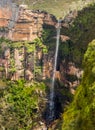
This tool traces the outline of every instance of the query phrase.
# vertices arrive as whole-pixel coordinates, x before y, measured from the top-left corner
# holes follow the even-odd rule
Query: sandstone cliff
[[[46,24],[54,26],[56,25],[56,18],[54,16],[47,13],[39,10],[35,11],[29,10],[26,8],[27,7],[22,5],[19,7],[15,6],[18,10],[19,11],[14,13],[12,9],[4,7],[0,7],[0,28],[2,31],[0,35],[1,37],[3,36],[7,36],[7,38],[11,39],[13,41],[33,41],[35,38],[40,37],[41,37],[43,29],[43,24]],[[6,27],[8,29],[4,30],[2,29]],[[9,24],[10,25],[13,27],[10,28]],[[17,17],[16,19],[13,17]],[[16,12],[16,9],[15,10]],[[13,26],[12,25],[13,23]]]
[[[36,54],[37,65],[35,66],[39,66],[39,63],[43,62],[42,63],[41,77],[42,79],[51,78],[52,76],[53,69],[54,63],[54,59],[56,38],[56,33],[57,21],[55,17],[53,15],[49,14],[46,12],[38,10],[34,11],[28,9],[26,5],[20,5],[18,8],[18,6],[14,4],[10,6],[1,6],[0,9],[0,37],[4,37],[9,39],[15,42],[19,41],[22,42],[22,46],[19,50],[16,46],[16,48],[14,48],[14,52],[10,52],[10,55],[14,55],[13,57],[11,56],[15,60],[14,67],[16,72],[10,76],[9,72],[7,72],[9,68],[9,66],[11,67],[10,63],[6,63],[10,61],[4,55],[4,59],[3,60],[1,56],[1,65],[5,66],[5,73],[6,77],[10,77],[13,80],[21,78],[19,77],[24,77],[30,80],[34,78],[34,61],[33,61]],[[77,67],[71,62],[69,65],[69,59],[67,64],[67,62],[64,62],[64,59],[61,59],[59,55],[59,59],[58,68],[56,72],[56,78],[60,81],[65,82],[63,83],[67,86],[71,86],[69,87],[74,88],[78,85],[78,83],[75,79],[73,82],[67,80],[69,79],[66,78],[66,74],[73,75],[75,76],[80,74],[79,68],[75,68]],[[41,48],[37,49],[35,55],[33,52],[32,55],[27,52],[27,61],[26,68],[24,63],[25,58],[24,53],[24,41],[33,42],[37,37],[42,38],[43,36],[43,31],[45,30],[49,36],[44,42],[47,42],[49,39],[49,45],[48,43],[47,48],[49,48],[48,52],[49,53],[44,55]],[[70,12],[62,21],[61,27],[62,27],[60,36],[61,44],[64,44],[65,42],[70,40],[70,37],[64,35],[64,32],[62,32],[63,28],[65,30],[69,28],[69,27],[77,16],[77,11]],[[5,49],[6,50],[2,53],[6,53],[8,51]],[[71,88],[72,93],[74,93],[72,89]],[[40,58],[39,60],[39,56],[40,54]],[[52,33],[53,31],[53,35]]]

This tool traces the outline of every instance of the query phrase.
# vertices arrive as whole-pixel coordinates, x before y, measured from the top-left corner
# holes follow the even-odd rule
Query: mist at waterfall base
[[[57,66],[58,52],[59,48],[60,36],[61,20],[58,20],[57,28],[56,32],[57,30],[56,41],[56,45],[55,54],[54,65],[52,78],[50,90],[49,98],[46,112],[45,113],[45,118],[47,125],[49,124],[56,119],[59,118],[60,112],[59,108],[60,110],[61,108],[61,104],[59,103],[59,99],[55,94],[55,75]]]

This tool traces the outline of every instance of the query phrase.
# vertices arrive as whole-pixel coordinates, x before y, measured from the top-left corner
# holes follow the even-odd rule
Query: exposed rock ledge
[[[18,15],[18,16],[16,21],[13,20],[16,18],[12,18],[16,16],[15,12],[12,12],[12,8],[11,10],[8,6],[7,8],[5,7],[0,7],[0,29],[1,29],[0,33],[0,37],[4,36],[12,40],[13,41],[24,41],[29,40],[27,41],[32,41],[36,38],[41,36],[43,29],[43,24],[47,24],[50,25],[55,26],[57,22],[56,18],[54,16],[43,11],[38,10],[36,11],[29,10],[26,8],[22,6],[20,6],[18,12],[17,11]],[[11,25],[13,24],[14,26],[10,28],[9,26],[11,23]],[[5,28],[7,29],[4,29]]]

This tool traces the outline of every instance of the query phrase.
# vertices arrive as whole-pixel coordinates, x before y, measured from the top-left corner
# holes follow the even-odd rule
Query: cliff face
[[[12,19],[12,18],[14,14],[12,11],[12,9],[7,9],[3,7],[0,8],[0,27],[2,28],[6,27],[7,29],[6,34],[5,32],[0,35],[1,36],[3,36],[7,34],[7,38],[8,38],[13,41],[33,41],[35,38],[40,37],[41,37],[43,29],[43,24],[53,25],[54,26],[56,25],[56,21],[55,17],[45,12],[42,12],[38,10],[39,11],[33,11],[29,10],[24,6],[21,5],[19,8],[17,7],[14,8],[18,8],[19,11],[17,12],[18,14],[17,19]],[[11,24],[12,21],[14,25],[10,28],[9,25],[10,23],[12,26],[12,22]]]
[[[13,13],[11,13],[9,8],[1,8],[0,11],[0,27],[6,27],[8,24],[8,19],[10,19],[10,18],[12,14]]]
[[[1,29],[0,33],[0,37],[4,37],[9,39],[13,42],[18,41],[22,42],[27,41],[29,42],[41,37],[43,33],[43,30],[44,26],[48,26],[49,27],[53,26],[55,28],[57,21],[55,17],[54,16],[47,13],[39,10],[35,11],[28,10],[26,5],[20,5],[19,7],[15,5],[7,6],[8,5],[1,7],[0,8],[0,29]],[[49,61],[47,56],[42,54],[42,49],[35,50],[38,51],[32,56],[31,57],[28,53],[27,59],[27,68],[25,71],[27,72],[24,72],[24,67],[25,67],[24,63],[25,57],[23,47],[21,47],[19,51],[16,47],[13,51],[15,52],[11,52],[9,48],[10,54],[11,55],[15,55],[13,56],[15,60],[14,66],[16,66],[16,71],[15,75],[11,75],[11,79],[19,79],[19,78],[24,76],[25,74],[23,73],[28,73],[25,75],[28,75],[28,79],[32,79],[34,77],[32,72],[31,71],[33,72],[34,65],[33,61],[33,57],[36,57],[36,61],[38,59],[39,61],[39,54],[43,63],[42,76],[44,80],[46,77],[50,78],[52,69],[54,64],[50,65],[51,64],[50,61],[51,60],[49,57]],[[4,65],[5,67],[5,69],[6,77],[10,77],[7,71],[9,68],[11,62],[6,65],[7,61],[7,59],[9,63],[11,56],[8,60],[5,56],[5,54],[7,50],[5,48],[4,53],[4,59],[1,58],[2,64],[1,62],[1,66]],[[47,69],[50,67],[51,66],[51,69]],[[32,61],[30,61],[30,57],[32,60]],[[5,61],[3,64],[3,60]],[[1,47],[2,49],[2,44]],[[21,51],[22,53],[19,52]],[[23,42],[22,45],[23,46]],[[29,52],[25,52],[27,53]],[[54,56],[54,53],[53,54]]]
[[[14,10],[14,8],[10,9],[11,8],[0,7],[0,36],[3,37],[10,39],[11,40],[7,40],[3,38],[0,38],[0,77],[7,78],[13,80],[17,80],[21,78],[23,78],[26,80],[36,80],[41,81],[46,79],[47,85],[51,87],[50,80],[52,77],[53,70],[54,66],[54,60],[56,37],[56,33],[57,21],[54,16],[51,15],[45,12],[39,11],[33,11],[29,10],[24,6],[20,5],[19,9],[16,5]],[[58,118],[61,112],[62,113],[64,108],[65,107],[63,106],[68,104],[72,99],[71,94],[72,92],[74,94],[76,87],[80,84],[80,80],[83,72],[81,66],[81,62],[89,40],[93,39],[94,36],[95,38],[95,33],[93,33],[90,36],[91,32],[95,32],[95,27],[94,29],[95,23],[95,16],[93,12],[94,9],[93,6],[91,8],[87,10],[88,9],[82,10],[85,12],[79,12],[79,13],[75,11],[66,16],[61,25],[60,45],[59,50],[58,61],[56,75],[56,79],[58,79],[58,82],[56,82],[55,87],[55,92],[56,118]],[[18,10],[16,15],[15,12],[16,10]],[[88,15],[90,11],[91,15]],[[90,26],[90,25],[92,21],[92,26]],[[71,93],[68,93],[70,89]],[[81,104],[79,104],[79,107],[81,107]],[[86,21],[84,20],[86,17]],[[66,36],[63,35],[66,34]],[[81,15],[84,14],[83,16]],[[49,83],[48,81],[49,78]],[[61,106],[59,107],[56,106]]]
[[[9,8],[4,7],[0,7],[0,19],[1,17],[0,24],[0,29],[1,29],[0,33],[0,37],[4,37],[9,39],[12,40],[13,43],[10,44],[15,44],[14,42],[20,41],[21,42],[27,41],[29,42],[33,42],[36,38],[47,37],[43,42],[46,44],[46,48],[50,48],[48,50],[48,54],[46,54],[44,55],[42,50],[41,47],[34,53],[33,51],[32,53],[32,57],[26,50],[27,56],[27,61],[26,68],[24,63],[25,58],[24,51],[24,45],[22,42],[22,46],[19,50],[18,47],[14,48],[14,52],[11,52],[9,48],[10,54],[10,55],[14,55],[13,56],[15,60],[14,67],[16,72],[10,76],[9,72],[7,72],[9,69],[10,63],[11,65],[10,59],[12,56],[8,59],[4,55],[4,59],[2,59],[1,57],[1,61],[2,61],[1,65],[5,66],[5,73],[6,77],[10,77],[13,80],[18,79],[21,77],[25,77],[26,74],[27,79],[31,80],[32,79],[35,77],[34,74],[34,58],[36,55],[36,61],[38,58],[38,62],[41,63],[42,65],[42,70],[40,69],[42,77],[42,79],[51,78],[52,76],[53,68],[54,64],[54,60],[56,37],[56,33],[57,21],[55,17],[54,16],[47,13],[39,10],[35,11],[28,10],[26,5],[20,5],[19,7],[15,5],[11,5]],[[79,78],[81,77],[79,68],[75,68],[77,67],[73,64],[73,62],[64,62],[63,55],[62,58],[59,56],[58,67],[60,69],[57,69],[56,74],[56,78],[60,81],[64,82],[65,86],[69,86],[73,89],[71,89],[71,92],[74,93],[73,90],[79,83],[79,82],[76,81],[76,78],[75,79],[74,81],[69,81],[65,75],[67,74],[74,75],[75,77],[79,77],[75,75],[80,75]],[[66,18],[62,21],[61,28],[62,26],[61,31],[65,28],[68,29],[76,17],[77,16],[77,12],[75,11],[66,16]],[[64,35],[64,32],[61,32],[60,38],[60,46],[66,42],[70,40],[70,38],[69,37]],[[7,52],[6,48],[3,53],[5,53]],[[40,65],[37,63],[36,63],[38,67]],[[8,61],[9,62],[7,66],[7,59]],[[65,67],[65,64],[69,64],[67,65]],[[61,50],[61,52],[63,51],[65,50]],[[39,60],[39,56],[40,54],[40,58]],[[62,48],[64,48],[63,45]],[[2,44],[1,47],[2,49]],[[3,61],[3,60],[4,60],[4,64]],[[24,70],[25,67],[26,69]],[[2,72],[1,75],[2,77]]]

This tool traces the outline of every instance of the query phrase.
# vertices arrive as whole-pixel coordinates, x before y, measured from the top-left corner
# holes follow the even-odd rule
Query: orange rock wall
[[[35,38],[40,37],[41,37],[43,29],[43,24],[56,25],[56,21],[54,17],[51,16],[53,15],[47,14],[49,13],[39,11],[35,11],[35,12],[21,7],[20,9],[19,7],[19,13],[17,21],[13,21],[15,22],[14,27],[10,30],[9,28],[9,32],[7,34],[7,38],[11,39],[13,41],[24,41],[28,40],[29,41],[33,41]],[[0,8],[0,27],[8,27],[8,22],[12,21],[11,20],[12,12],[11,13],[10,9],[6,8],[7,9],[3,8]],[[3,36],[6,36],[6,32],[5,31],[5,35],[3,31]],[[0,31],[0,36],[2,36],[1,32]]]
[[[8,24],[8,19],[10,19],[12,14],[9,8],[0,8],[0,27],[6,27]]]

